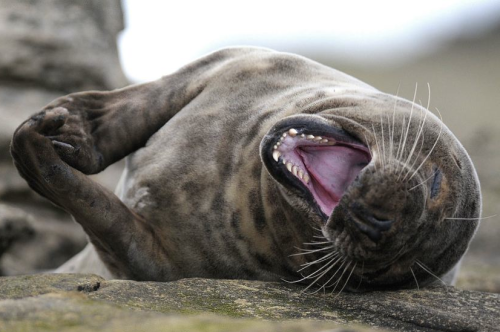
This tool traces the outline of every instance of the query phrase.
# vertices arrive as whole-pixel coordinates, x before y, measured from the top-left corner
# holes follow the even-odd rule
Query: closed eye
[[[442,175],[441,171],[437,168],[435,168],[433,181],[432,181],[430,193],[430,198],[433,199],[439,194],[441,186],[442,179]]]

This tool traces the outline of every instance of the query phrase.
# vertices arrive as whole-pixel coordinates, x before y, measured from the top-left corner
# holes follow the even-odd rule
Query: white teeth
[[[299,170],[298,173],[299,178],[302,179],[303,179],[304,173],[302,170]]]
[[[320,136],[316,137],[313,139],[316,141],[321,141],[322,139],[322,137]]]
[[[274,151],[273,154],[272,154],[275,161],[278,162],[278,160],[281,155],[282,154],[278,151]]]
[[[279,142],[277,142],[276,145],[279,146],[282,144]]]
[[[274,145],[273,149],[274,148],[275,151],[278,147],[277,145]]]
[[[294,165],[292,168],[292,172],[296,177],[298,174],[298,167]]]
[[[303,180],[304,180],[306,184],[308,184],[310,179],[308,175],[306,173],[303,178]]]
[[[333,139],[331,139],[328,141],[328,145],[335,145],[336,143],[337,142]]]
[[[283,164],[286,165],[287,161],[287,160],[283,158]]]
[[[303,138],[305,138],[305,134],[303,134],[299,135]]]
[[[298,131],[293,128],[289,129],[288,133],[291,137],[295,137],[297,135]]]
[[[306,139],[307,138],[309,140],[314,140],[315,136],[313,135],[307,135]]]
[[[285,138],[287,135],[287,133],[283,133],[282,137]]]
[[[289,161],[286,165],[286,168],[289,169],[287,170],[291,172],[292,170],[292,166],[293,166]]]
[[[322,138],[321,143],[328,143],[328,139],[323,139]]]
[[[284,137],[282,137],[281,136],[280,141],[283,141],[284,139]]]

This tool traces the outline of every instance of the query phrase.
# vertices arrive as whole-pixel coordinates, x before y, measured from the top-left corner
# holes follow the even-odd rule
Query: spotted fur
[[[422,286],[442,277],[457,265],[477,227],[481,206],[479,184],[472,164],[464,149],[442,122],[430,113],[419,131],[426,109],[407,101],[381,92],[347,75],[302,57],[256,48],[230,48],[213,53],[157,81],[108,92],[82,92],[59,98],[22,124],[13,136],[12,154],[20,173],[33,189],[72,214],[89,236],[90,244],[85,250],[60,268],[59,272],[95,272],[110,278],[167,281],[187,277],[231,278],[269,280],[300,280],[306,283],[349,290],[365,290]],[[331,216],[323,216],[307,194],[272,157],[273,146],[282,133],[294,129],[315,133],[323,127],[346,134],[370,148],[372,159],[348,189]],[[85,176],[99,172],[126,156],[126,170],[114,195]],[[376,242],[360,230],[356,220],[360,212],[381,215],[395,221],[394,226],[381,234]],[[440,170],[439,186],[427,179],[436,169]],[[450,220],[446,218],[467,218],[463,220]]]

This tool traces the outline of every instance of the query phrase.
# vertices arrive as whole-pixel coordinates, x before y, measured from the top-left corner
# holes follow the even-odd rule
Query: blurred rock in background
[[[122,87],[128,84],[120,65],[116,43],[116,36],[124,27],[120,0],[94,0],[76,1],[54,0],[0,0],[0,202],[0,256],[0,273],[4,275],[23,274],[55,268],[79,251],[86,244],[86,237],[80,227],[69,216],[32,191],[14,168],[9,151],[10,140],[14,131],[20,123],[54,99],[71,92],[96,89],[107,90]],[[96,180],[103,180],[112,190],[121,169],[119,164],[99,175]]]

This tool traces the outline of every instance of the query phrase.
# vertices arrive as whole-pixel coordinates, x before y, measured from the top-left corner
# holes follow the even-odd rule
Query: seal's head
[[[303,277],[301,281],[327,288],[357,291],[419,287],[434,282],[453,268],[464,254],[477,227],[481,206],[479,182],[471,161],[461,144],[440,120],[426,109],[403,99],[369,90],[363,92],[363,99],[353,96],[328,98],[302,110],[300,114],[284,118],[272,127],[261,143],[261,157],[270,175],[274,179],[281,194],[296,212],[294,222],[303,223],[304,228],[315,228],[319,231],[315,238],[303,238],[303,255],[296,256],[295,266]]]

